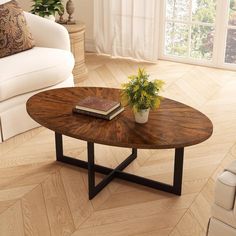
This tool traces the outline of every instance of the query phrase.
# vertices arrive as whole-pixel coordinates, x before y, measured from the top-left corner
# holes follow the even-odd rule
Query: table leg
[[[56,151],[56,155],[57,161],[61,161],[63,158],[63,145],[62,134],[56,133],[55,131],[55,141]]]
[[[173,185],[174,190],[177,195],[181,195],[182,189],[182,184],[183,166],[184,148],[178,148],[176,149],[175,150],[174,170]]]
[[[55,133],[56,153],[57,161],[80,167],[88,170],[89,199],[91,199],[95,196],[107,185],[115,178],[119,178],[131,182],[149,187],[178,195],[181,195],[182,187],[183,162],[184,154],[184,148],[175,148],[174,170],[173,185],[171,185],[128,173],[123,171],[137,156],[137,149],[133,148],[131,155],[127,157],[124,161],[115,168],[114,169],[107,167],[95,164],[94,159],[94,143],[90,142],[87,143],[88,161],[84,161],[63,155],[63,142],[61,134]],[[102,181],[96,185],[95,182],[95,175],[96,171],[105,175],[106,175]]]
[[[95,193],[95,176],[94,159],[94,143],[92,143],[88,142],[87,144],[88,160],[88,179],[89,195],[89,199],[92,199],[94,197]]]
[[[132,149],[132,154],[127,158],[120,164],[114,169],[110,169],[110,171],[102,181],[96,185],[95,184],[95,174],[96,166],[98,166],[94,164],[94,143],[89,142],[87,143],[88,159],[88,178],[89,194],[89,198],[90,200],[94,197],[107,185],[116,177],[116,173],[119,171],[121,171],[131,163],[137,156],[137,149]]]

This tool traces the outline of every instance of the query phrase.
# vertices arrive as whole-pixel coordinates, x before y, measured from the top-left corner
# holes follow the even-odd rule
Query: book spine
[[[74,108],[73,111],[74,112],[79,114],[91,116],[104,119],[109,120],[111,119],[108,117],[108,116],[100,114],[87,111],[78,109],[76,108]]]
[[[89,112],[103,115],[107,115],[113,111],[114,110],[118,108],[118,106],[119,108],[121,104],[119,103],[117,103],[117,104],[113,106],[113,107],[106,111],[101,110],[87,107],[85,107],[77,105],[75,107],[76,109]]]

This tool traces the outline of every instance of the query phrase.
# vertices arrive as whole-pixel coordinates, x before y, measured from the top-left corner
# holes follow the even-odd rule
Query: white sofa
[[[236,160],[229,165],[221,175],[217,178],[215,190],[215,199],[214,203],[212,207],[212,216],[209,222],[208,232],[208,236],[236,236]]]
[[[25,12],[26,19],[36,44],[34,48],[11,56],[5,57],[0,59],[0,143],[18,134],[38,126],[40,126],[28,116],[25,105],[28,98],[34,94],[43,90],[64,87],[74,86],[72,71],[74,66],[74,58],[70,51],[70,42],[67,30],[62,26],[49,20]]]

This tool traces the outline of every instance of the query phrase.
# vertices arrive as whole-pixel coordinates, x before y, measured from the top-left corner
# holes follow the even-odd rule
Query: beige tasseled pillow
[[[24,51],[30,49],[34,46],[34,40],[33,40],[22,9],[19,6],[17,0],[13,0],[0,5],[0,58],[4,57]]]

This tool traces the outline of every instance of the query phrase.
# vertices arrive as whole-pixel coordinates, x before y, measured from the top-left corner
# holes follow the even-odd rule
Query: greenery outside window
[[[163,10],[161,17],[161,29],[160,58],[164,59],[196,64],[205,65],[236,70],[236,0],[164,0],[162,8]]]

